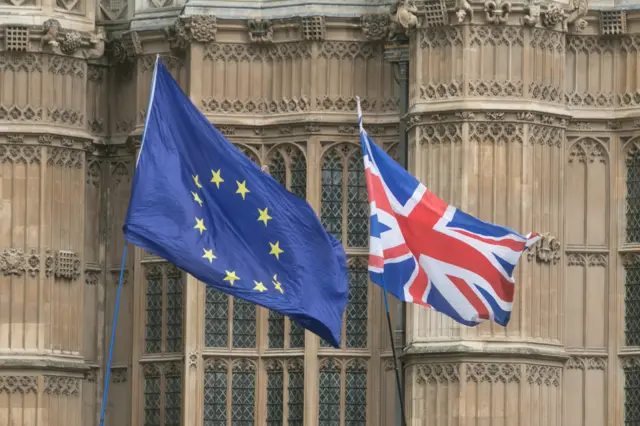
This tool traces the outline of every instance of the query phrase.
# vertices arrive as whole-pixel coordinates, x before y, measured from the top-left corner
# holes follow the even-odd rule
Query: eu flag
[[[295,322],[324,339],[335,347],[339,347],[342,318],[348,295],[346,257],[340,243],[325,230],[307,202],[290,193],[231,144],[193,105],[161,62],[157,58],[143,137],[124,228],[126,240],[163,258],[205,283],[223,292],[289,316]]]

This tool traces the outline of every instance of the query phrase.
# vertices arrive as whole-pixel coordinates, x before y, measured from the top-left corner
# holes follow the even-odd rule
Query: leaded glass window
[[[228,347],[229,324],[228,320],[229,308],[229,297],[228,295],[213,288],[207,285],[206,290],[205,326],[205,345],[208,347]]]
[[[286,166],[285,159],[282,153],[278,150],[273,152],[270,158],[269,167],[269,174],[284,187],[287,187],[286,180]]]
[[[640,346],[640,263],[632,260],[625,265],[625,338],[627,346]]]
[[[167,316],[166,339],[166,352],[180,352],[182,349],[182,313],[183,309],[182,296],[183,287],[182,272],[173,265],[169,265],[167,276]]]
[[[627,175],[626,184],[627,188],[626,195],[626,241],[629,243],[640,243],[640,152],[636,152],[627,156]]]
[[[278,361],[273,361],[267,368],[267,426],[282,426],[283,422],[283,373],[282,364]]]
[[[163,295],[162,286],[163,280],[162,269],[156,265],[148,269],[147,276],[146,303],[145,345],[146,353],[157,353],[161,352],[162,334],[162,301]]]
[[[322,180],[321,203],[321,220],[324,227],[340,241],[342,241],[343,219],[343,204],[342,200],[343,174],[343,164],[342,157],[337,149],[331,149],[325,156],[322,163]]]
[[[369,290],[367,261],[363,258],[355,258],[350,261],[348,272],[349,286],[349,297],[346,309],[346,348],[367,348],[368,320],[368,288]]]
[[[144,426],[161,426],[161,377],[159,370],[155,368],[149,368],[147,374],[145,374],[144,383]]]
[[[180,426],[181,422],[182,380],[180,362],[164,362],[157,364],[147,364],[143,366],[144,386],[144,426]]]
[[[636,426],[640,425],[640,367],[635,366],[630,368],[625,368],[624,373],[625,382],[624,387],[624,418],[625,426]]]
[[[250,361],[242,360],[233,365],[232,380],[231,411],[231,423],[235,426],[254,426],[256,375],[255,367]]]
[[[258,155],[252,149],[245,145],[239,144],[234,144],[239,150],[253,162],[258,165],[260,165],[260,161]]]
[[[303,426],[304,418],[304,364],[302,360],[290,362],[288,368],[288,426]]]
[[[256,344],[256,305],[250,302],[237,298],[233,298],[233,348],[255,348]]]
[[[363,160],[359,152],[353,152],[349,158],[348,165],[347,198],[347,245],[350,247],[356,247],[361,248],[368,247],[369,237],[368,227],[369,219],[369,206]]]
[[[340,366],[332,359],[324,361],[320,369],[319,380],[319,426],[340,426],[340,407],[341,393]]]
[[[227,426],[227,416],[228,368],[226,363],[218,360],[208,360],[205,365],[204,388],[204,426]]]
[[[294,321],[290,321],[290,341],[289,348],[303,348],[305,344],[305,329],[299,325]]]
[[[346,371],[345,386],[345,426],[366,426],[366,406],[367,368],[365,362],[361,360],[356,360],[348,364]]]
[[[284,315],[278,312],[273,311],[269,311],[268,328],[268,340],[269,348],[284,348],[285,326]]]

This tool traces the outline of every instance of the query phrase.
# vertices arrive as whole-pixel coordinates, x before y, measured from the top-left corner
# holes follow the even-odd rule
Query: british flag
[[[370,242],[369,273],[372,281],[391,293],[400,300],[430,307],[467,326],[474,326],[485,320],[492,320],[503,326],[507,325],[511,315],[515,286],[513,271],[523,251],[541,238],[534,233],[523,236],[510,229],[482,221],[463,212],[441,200],[400,166],[369,138],[362,124],[362,113],[358,104],[359,122],[370,208]]]

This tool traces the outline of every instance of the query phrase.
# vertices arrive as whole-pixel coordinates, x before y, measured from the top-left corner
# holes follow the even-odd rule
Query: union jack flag
[[[361,109],[358,103],[358,114],[370,208],[370,240],[369,271],[371,280],[391,293],[400,300],[430,307],[467,326],[474,326],[488,319],[506,327],[511,315],[515,286],[513,271],[522,253],[541,237],[534,233],[523,236],[508,228],[485,222],[463,212],[441,200],[399,165],[371,140],[363,127]]]

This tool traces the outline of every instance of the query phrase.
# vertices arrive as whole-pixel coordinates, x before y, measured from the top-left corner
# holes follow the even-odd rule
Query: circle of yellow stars
[[[197,190],[191,192],[194,202],[203,208],[203,201],[200,197],[197,191],[203,188],[198,175],[191,175]],[[257,208],[258,212],[257,221],[262,222],[266,228],[273,218],[269,213],[268,206],[263,209]],[[216,170],[211,170],[211,178],[209,183],[215,185],[216,189],[220,189],[221,185],[225,180],[223,179],[221,169]],[[246,179],[242,181],[236,181],[237,188],[235,193],[241,196],[244,201],[246,197],[251,192],[247,185]],[[274,256],[279,261],[280,255],[284,253],[279,241],[269,242],[270,249],[269,254]],[[235,282],[242,280],[235,271],[225,270],[225,276],[223,281],[228,282],[230,286],[234,286]],[[211,264],[217,258],[212,249],[203,248],[203,253],[202,258]],[[204,218],[195,217],[195,228],[201,236],[207,229],[204,222]],[[275,273],[271,283],[274,289],[284,295],[284,290]],[[262,293],[269,290],[264,284],[265,283],[254,280],[254,290]]]

